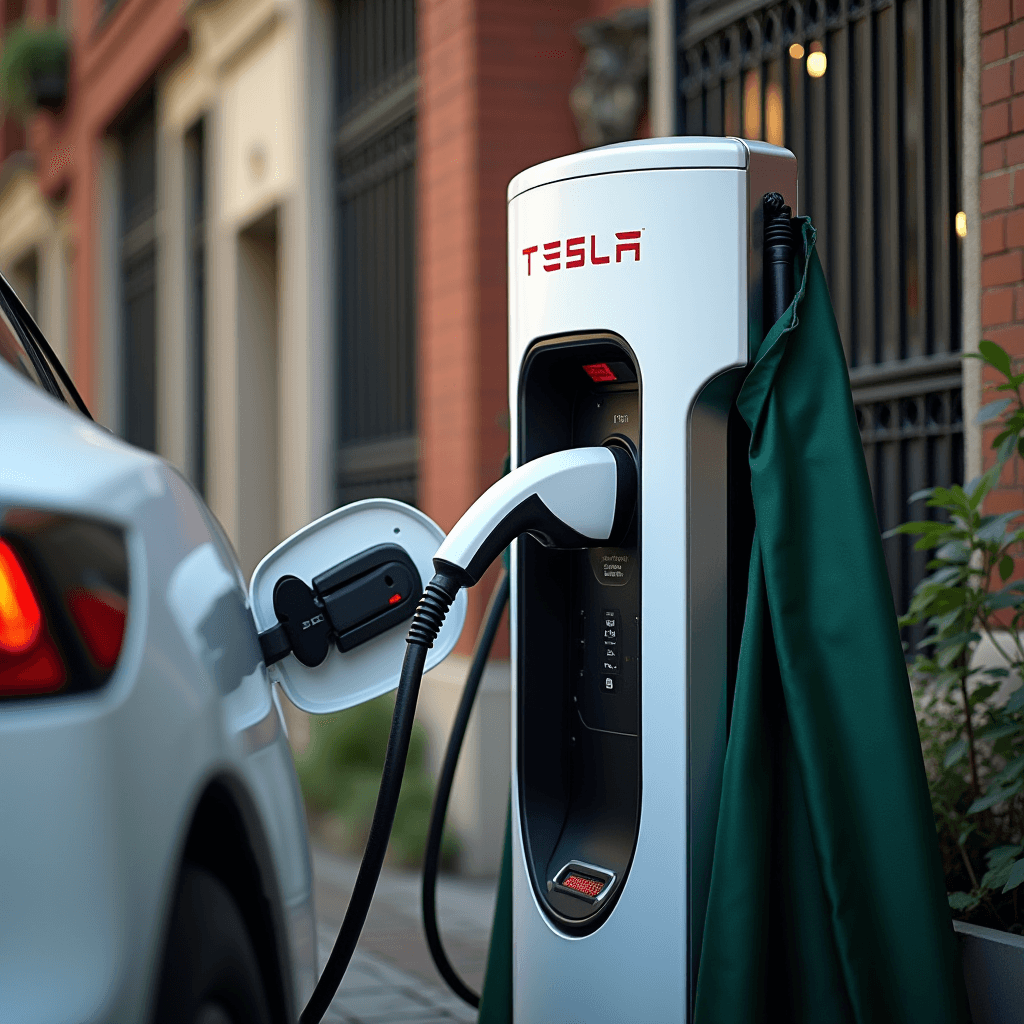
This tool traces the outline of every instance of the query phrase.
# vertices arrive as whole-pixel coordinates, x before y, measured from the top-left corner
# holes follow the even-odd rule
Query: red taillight
[[[41,628],[42,616],[28,579],[10,546],[0,539],[0,650],[6,654],[20,654],[30,649],[37,639]]]
[[[107,592],[99,592],[79,589],[70,592],[67,597],[67,604],[72,617],[90,654],[101,669],[111,669],[116,662],[121,649],[124,634],[126,615],[126,603],[120,595]]]
[[[15,552],[6,541],[0,540],[0,696],[28,695],[50,693],[60,689],[66,681],[66,669],[45,625],[40,606],[29,580]]]

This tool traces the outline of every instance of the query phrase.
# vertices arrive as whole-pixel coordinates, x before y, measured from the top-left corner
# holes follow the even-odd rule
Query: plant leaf
[[[1012,575],[1014,568],[1014,560],[1009,554],[1004,554],[999,562],[999,571],[1001,579],[1005,582]]]
[[[1006,893],[1020,885],[1024,880],[1024,857],[1014,863],[1010,871],[1003,889],[1003,893]]]
[[[967,749],[967,743],[965,738],[960,738],[950,745],[946,752],[943,762],[943,767],[948,769],[961,760],[966,753]]]
[[[988,809],[1011,798],[1019,792],[1024,785],[1024,780],[1015,783],[1008,787],[1004,788],[997,785],[990,786],[986,793],[974,801],[968,809],[967,814],[975,814]]]
[[[980,902],[980,896],[975,896],[971,894],[963,892],[953,892],[947,894],[948,903],[950,908],[955,911],[966,911],[975,908]]]
[[[982,424],[987,423],[999,417],[1013,401],[1009,398],[1004,398],[982,406],[975,419],[975,424]]]
[[[1017,440],[1017,434],[1008,432],[998,447],[997,459],[1000,464],[1005,464],[1013,455],[1016,448]],[[995,441],[992,447],[997,447]]]
[[[1012,376],[1012,370],[1010,358],[1006,350],[996,343],[985,339],[979,342],[978,354],[984,360],[1001,372],[1008,378]]]

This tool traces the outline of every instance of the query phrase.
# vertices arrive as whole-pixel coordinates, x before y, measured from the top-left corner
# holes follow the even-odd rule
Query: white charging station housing
[[[512,563],[514,1014],[518,1024],[647,1023],[690,1020],[710,874],[726,735],[730,657],[738,636],[730,615],[730,581],[739,578],[731,548],[730,460],[746,460],[729,417],[754,343],[761,338],[761,198],[774,190],[797,210],[796,160],[790,152],[764,144],[729,138],[677,138],[633,142],[579,153],[527,169],[509,184],[509,372],[513,466],[560,447],[610,442],[630,447],[638,456],[640,487],[635,534],[625,549],[549,554],[529,537],[515,542]]]

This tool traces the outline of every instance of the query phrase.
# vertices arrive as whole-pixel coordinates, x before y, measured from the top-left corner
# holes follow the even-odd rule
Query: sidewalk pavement
[[[419,873],[384,868],[358,947],[341,986],[324,1020],[328,1024],[474,1024],[477,1013],[450,991],[432,963],[421,923]],[[455,968],[473,990],[481,989],[498,880],[474,880],[442,875],[438,883],[438,917],[442,940]],[[325,964],[345,911],[359,864],[314,847],[313,857],[320,968]]]

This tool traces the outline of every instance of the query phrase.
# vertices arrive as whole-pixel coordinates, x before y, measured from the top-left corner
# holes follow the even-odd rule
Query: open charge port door
[[[639,508],[621,546],[567,552],[550,550],[529,536],[520,539],[518,563],[518,762],[522,821],[531,880],[540,904],[556,926],[573,935],[593,930],[612,909],[627,877],[637,837],[640,806],[640,573]],[[525,358],[520,395],[521,463],[564,448],[611,444],[626,448],[638,459],[641,431],[641,396],[635,361],[623,339],[603,334],[554,339],[535,344]]]

